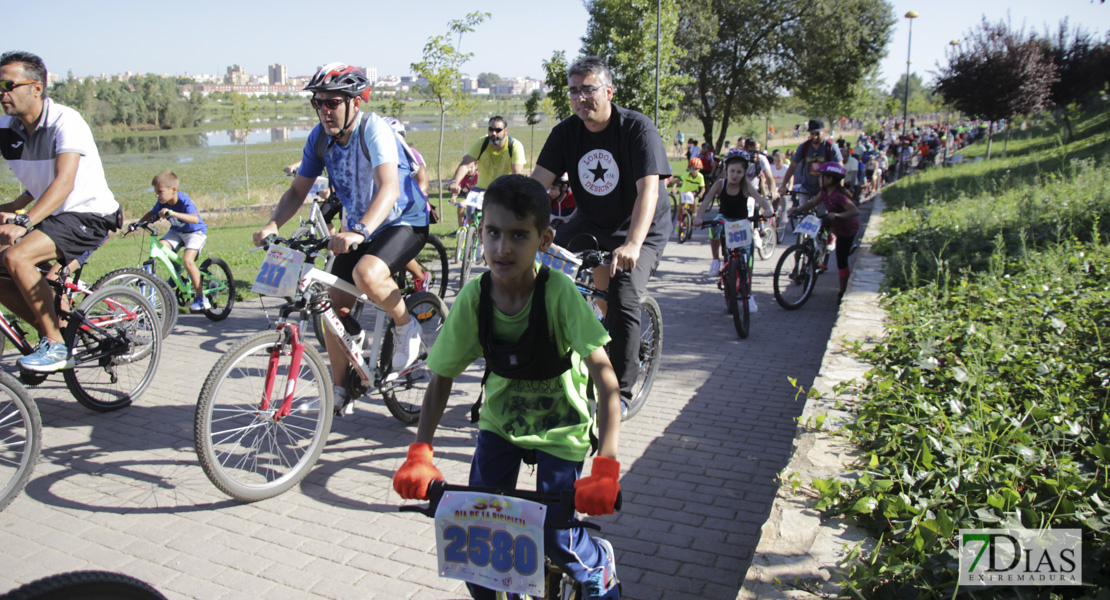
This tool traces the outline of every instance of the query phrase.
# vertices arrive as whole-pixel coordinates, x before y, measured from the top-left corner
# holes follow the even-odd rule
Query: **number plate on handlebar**
[[[796,234],[809,236],[810,237],[816,237],[821,227],[821,220],[812,214],[805,217],[795,230]]]
[[[544,523],[547,505],[517,498],[488,493],[448,491],[444,493],[435,515],[439,572],[442,577],[458,579],[500,591],[543,596],[545,574],[543,554],[544,542]]]
[[[724,221],[725,246],[730,249],[739,248],[748,248],[752,243],[752,229],[750,220],[745,219],[739,220],[728,220]]]
[[[482,208],[485,190],[475,190],[473,189],[468,192],[466,199],[461,204],[462,206],[479,210],[483,209]]]
[[[579,267],[582,265],[582,261],[574,254],[558,245],[552,244],[547,251],[537,251],[536,260],[549,267],[550,269],[562,272],[573,279],[576,275]]]
[[[284,246],[275,245],[270,246],[255,281],[252,285],[251,291],[260,295],[283,296],[292,296],[298,282],[305,257],[303,253]]]

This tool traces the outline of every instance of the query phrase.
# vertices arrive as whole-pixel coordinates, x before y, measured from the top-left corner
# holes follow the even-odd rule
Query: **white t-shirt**
[[[845,162],[845,169],[848,175],[846,179],[853,180],[853,174],[858,173],[859,169],[859,161],[855,155],[849,155],[848,159]]]
[[[102,164],[90,128],[78,112],[47,98],[37,126],[28,136],[18,118],[0,115],[0,149],[10,168],[33,198],[40,199],[55,177],[57,155],[65,153],[78,153],[80,157],[73,190],[53,215],[65,212],[85,212],[103,215],[113,214],[120,207],[107,184]]]

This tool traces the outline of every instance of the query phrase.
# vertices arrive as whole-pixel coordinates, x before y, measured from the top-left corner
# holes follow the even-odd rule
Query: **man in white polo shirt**
[[[36,266],[41,262],[55,260],[67,264],[98,247],[119,222],[119,205],[107,185],[102,164],[89,127],[80,114],[45,97],[46,69],[42,59],[32,53],[13,51],[0,55],[0,100],[5,116],[0,117],[0,153],[26,190],[14,200],[0,205],[0,265],[10,273],[14,286],[0,289],[0,303],[37,328],[41,338],[35,352],[18,360],[19,366],[30,371],[49,372],[71,367],[54,308],[53,292]]]

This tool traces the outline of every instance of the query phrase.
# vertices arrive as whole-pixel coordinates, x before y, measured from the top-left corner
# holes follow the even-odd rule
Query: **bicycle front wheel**
[[[748,299],[750,294],[747,269],[741,259],[730,261],[726,273],[726,295],[731,297],[729,311],[732,315],[735,328],[741,339],[746,339],[750,331],[750,309]]]
[[[429,350],[433,345],[442,327],[448,311],[447,307],[441,298],[429,292],[421,292],[408,297],[406,301],[406,310],[411,318],[416,320],[421,326],[420,349],[418,356],[414,363],[400,372],[397,377],[383,383],[379,389],[391,414],[400,421],[407,424],[416,423],[419,419],[424,394],[433,374],[426,364]],[[381,373],[390,373],[392,369],[392,359],[394,339],[393,328],[389,328],[386,332],[379,358],[379,368]]]
[[[461,291],[468,281],[470,276],[473,260],[474,251],[476,244],[477,229],[474,227],[466,227],[463,239],[456,241],[464,247],[460,265],[459,290]]]
[[[679,235],[679,243],[683,243],[689,240],[692,235],[693,225],[693,215],[688,209],[684,208],[680,212]]]
[[[221,321],[227,318],[235,302],[235,281],[231,270],[225,261],[217,257],[210,257],[204,261],[200,267],[202,275],[202,290],[211,307],[204,311],[205,316],[210,320],[216,322]]]
[[[777,245],[777,234],[774,229],[767,227],[760,231],[760,244],[756,246],[756,253],[760,260],[766,260],[772,257]]]
[[[104,571],[75,571],[49,576],[24,585],[6,594],[3,598],[26,600],[166,600],[165,596],[153,587],[138,579],[124,574]]]
[[[101,277],[92,287],[93,291],[109,285],[124,285],[137,290],[152,304],[161,324],[163,339],[170,334],[178,319],[179,307],[176,296],[166,282],[142,269],[134,268],[123,268],[111,272]]]
[[[40,415],[36,404],[18,381],[8,373],[0,372],[0,511],[9,505],[21,492],[28,481],[38,459],[41,444],[42,428]]]
[[[69,318],[63,337],[75,365],[63,372],[66,385],[79,403],[92,410],[106,412],[124,408],[145,391],[153,379],[160,359],[162,342],[161,327],[154,308],[138,290],[122,286],[106,286],[88,296]]]
[[[635,416],[645,405],[658,371],[661,360],[663,331],[661,310],[657,302],[651,296],[643,295],[640,302],[641,311],[640,320],[641,332],[638,356],[639,372],[632,388],[632,399],[622,420],[628,420]]]
[[[441,240],[433,234],[429,234],[426,242],[417,257],[418,262],[425,273],[430,278],[425,283],[424,290],[432,292],[441,298],[445,297],[448,288],[449,268],[449,258],[446,248]],[[405,276],[411,281],[411,275]]]
[[[809,299],[816,280],[816,261],[812,252],[805,246],[798,244],[787,249],[779,260],[774,275],[773,282],[774,294],[777,302],[786,310],[794,310],[800,308]]]
[[[316,462],[325,445],[333,414],[332,384],[325,361],[314,347],[305,343],[300,366],[292,373],[292,345],[284,331],[266,331],[246,339],[218,361],[206,379],[198,399],[194,422],[194,434],[197,456],[203,470],[214,485],[229,496],[245,502],[254,502],[279,495],[300,482]],[[289,414],[282,415],[286,391],[293,393]]]

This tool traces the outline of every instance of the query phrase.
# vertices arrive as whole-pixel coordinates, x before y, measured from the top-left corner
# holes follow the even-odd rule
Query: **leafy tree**
[[[492,16],[489,12],[470,12],[464,19],[449,21],[448,26],[448,34],[430,37],[423,50],[423,61],[411,64],[412,71],[425,79],[428,83],[422,87],[423,91],[431,95],[432,99],[424,103],[438,106],[440,116],[439,139],[436,167],[436,177],[440,196],[438,208],[442,214],[442,194],[443,190],[442,163],[444,132],[445,121],[448,110],[458,103],[465,100],[458,83],[462,74],[461,67],[472,57],[472,53],[464,53],[460,50],[463,33],[473,32],[475,27]],[[452,45],[449,35],[457,34],[459,41]]]
[[[530,143],[529,156],[535,157],[534,150],[534,126],[540,122],[539,117],[543,96],[539,90],[534,90],[525,103],[526,121],[531,129],[531,138]]]
[[[940,100],[932,89],[925,87],[921,77],[916,73],[911,73],[909,79],[909,93],[908,112],[912,114],[931,112],[936,109]],[[906,77],[904,73],[895,84],[890,93],[895,109],[887,114],[901,114],[905,103]]]
[[[477,74],[477,85],[482,88],[492,88],[493,86],[502,82],[502,78],[494,73],[485,72]]]
[[[1105,88],[1110,80],[1110,43],[1096,39],[1082,27],[1070,28],[1066,17],[1054,35],[1046,35],[1045,46],[1048,53],[1057,69],[1059,80],[1052,86],[1051,100],[1056,112],[1063,116],[1069,140],[1073,138],[1070,116],[1071,111],[1078,109],[1078,105],[1095,93]]]
[[[393,117],[399,119],[401,118],[405,108],[404,102],[397,98],[392,98],[390,101],[382,104],[379,110],[380,114]]]
[[[545,73],[545,85],[551,88],[546,97],[550,102],[552,119],[559,122],[572,115],[569,99],[566,95],[567,85],[567,74],[568,66],[564,51],[554,51],[550,60],[546,60],[542,63]]]
[[[979,27],[968,34],[950,54],[948,64],[943,66],[934,84],[934,88],[949,104],[968,116],[993,122],[1020,114],[1031,114],[1042,110],[1050,100],[1052,87],[1058,79],[1056,66],[1045,52],[1042,44],[1022,31],[1014,31],[1007,22],[990,23],[984,18]],[[988,143],[986,157],[990,159],[993,127],[988,127]]]
[[[813,12],[800,24],[804,35],[786,40],[793,65],[792,69],[794,94],[807,105],[811,114],[825,116],[830,124],[835,122],[837,117],[849,115],[861,104],[867,92],[867,80],[877,75],[880,60],[884,57],[896,21],[891,4],[885,0],[838,0],[834,2],[817,2]]]
[[[688,80],[679,70],[677,62],[679,54],[675,36],[678,25],[678,0],[585,0],[585,5],[590,17],[581,52],[585,55],[596,55],[606,60],[612,70],[616,104],[652,116],[656,109],[656,70],[657,20],[650,17],[657,14],[657,1],[661,9],[659,28],[658,118],[657,129],[662,130],[672,127],[678,115],[681,94],[677,88]]]

